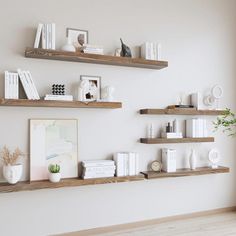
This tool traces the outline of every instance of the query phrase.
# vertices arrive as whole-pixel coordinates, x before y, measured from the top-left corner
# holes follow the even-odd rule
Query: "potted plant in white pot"
[[[7,182],[11,184],[16,184],[20,179],[22,175],[22,171],[23,167],[22,164],[19,164],[18,161],[21,156],[24,156],[23,152],[21,152],[19,148],[16,148],[14,152],[12,154],[10,151],[5,145],[3,148],[3,149],[0,154],[1,159],[3,162],[3,175]]]
[[[49,180],[54,183],[59,182],[61,178],[60,167],[60,165],[56,164],[51,164],[51,166],[50,164],[48,168],[49,172]]]

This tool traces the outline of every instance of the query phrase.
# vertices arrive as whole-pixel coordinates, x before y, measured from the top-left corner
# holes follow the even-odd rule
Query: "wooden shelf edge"
[[[85,180],[80,178],[66,179],[61,180],[59,183],[52,183],[46,180],[44,181],[35,181],[31,182],[27,181],[23,182],[20,182],[14,185],[11,185],[7,183],[1,183],[0,186],[0,193],[6,193],[24,191],[30,191],[44,189],[50,189],[66,187],[73,187],[89,185],[103,184],[114,183],[128,182],[135,181],[140,181],[145,179],[143,174],[139,174],[141,175],[134,176],[114,177],[103,178],[89,179],[85,179]]]
[[[25,57],[30,58],[46,59],[55,60],[67,61],[78,62],[109,65],[120,66],[133,67],[151,69],[162,69],[169,66],[167,61],[163,61],[147,60],[139,58],[132,58],[120,57],[105,55],[88,54],[77,52],[68,52],[62,51],[31,48],[27,47],[25,51]]]
[[[70,101],[56,101],[42,100],[38,100],[18,99],[2,99],[4,98],[0,99],[0,106],[12,106],[31,107],[48,107],[67,108],[96,108],[115,109],[122,108],[122,103],[120,102],[90,102]]]
[[[205,137],[201,138],[172,138],[168,139],[164,138],[141,138],[140,141],[141,143],[148,144],[160,144],[177,143],[193,143],[210,142],[214,142],[214,137]]]
[[[216,174],[225,173],[229,173],[231,168],[220,166],[216,169],[213,169],[209,167],[202,167],[195,169],[197,170],[183,169],[179,169],[175,172],[168,173],[166,172],[159,172],[159,173],[152,171],[141,172],[143,175],[144,173],[145,178],[150,179],[164,178],[175,177],[194,176],[201,175]]]
[[[212,116],[216,116],[223,115],[225,111],[223,110],[200,110],[176,109],[153,109],[147,108],[145,109],[140,109],[140,114],[145,115],[199,115]]]

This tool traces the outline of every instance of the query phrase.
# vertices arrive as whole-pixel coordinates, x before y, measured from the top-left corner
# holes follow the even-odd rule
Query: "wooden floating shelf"
[[[140,110],[140,114],[155,115],[201,115],[212,116],[216,116],[224,114],[225,111],[223,110],[199,110],[181,109],[150,109],[146,108],[148,109],[142,109]]]
[[[144,180],[144,175],[140,174],[141,175],[134,176],[116,177],[100,178],[92,179],[88,179],[84,180],[79,178],[68,179],[64,179],[57,183],[52,183],[46,180],[45,181],[21,182],[18,183],[14,185],[11,185],[7,183],[4,183],[0,184],[0,193],[14,192],[23,191],[28,191],[44,189],[50,189],[66,187],[84,186],[87,185],[103,184],[114,183],[124,182],[137,181]]]
[[[147,60],[139,58],[130,58],[120,57],[105,55],[87,54],[78,52],[69,52],[52,50],[40,49],[30,48],[26,48],[25,53],[25,57],[32,58],[44,59],[57,60],[65,61],[80,62],[86,63],[101,64],[119,66],[134,67],[141,68],[154,69],[159,70],[169,66],[167,61],[163,61]]]
[[[141,138],[140,141],[141,143],[148,144],[160,144],[177,143],[192,143],[209,142],[214,142],[214,137],[204,137],[200,138],[168,138],[170,139],[162,138]]]
[[[121,102],[89,102],[71,101],[56,101],[42,100],[38,100],[18,99],[0,99],[0,106],[13,106],[32,107],[48,107],[67,108],[100,108],[115,109],[123,107]]]
[[[164,178],[173,177],[192,176],[203,175],[212,174],[227,173],[231,170],[227,167],[218,167],[217,169],[213,169],[209,167],[203,167],[199,168],[194,169],[196,170],[184,169],[179,169],[175,172],[168,173],[166,172],[153,172],[155,171],[140,172],[148,179]]]

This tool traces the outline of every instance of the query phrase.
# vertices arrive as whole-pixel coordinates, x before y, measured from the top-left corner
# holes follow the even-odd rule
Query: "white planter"
[[[49,178],[50,182],[51,182],[55,183],[60,181],[61,177],[61,173],[49,173]]]
[[[8,183],[13,184],[17,183],[21,178],[22,174],[22,164],[19,164],[15,165],[9,165],[5,166],[4,164],[3,169],[3,175],[5,179],[6,179]]]

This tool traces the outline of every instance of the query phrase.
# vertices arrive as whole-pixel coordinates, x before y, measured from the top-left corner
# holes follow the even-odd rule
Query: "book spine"
[[[56,45],[55,47],[56,43],[56,27],[55,23],[52,23],[52,49],[55,50],[56,49]]]
[[[108,171],[115,171],[116,167],[115,169],[115,166],[107,166],[103,167],[84,167],[84,171],[89,172],[93,172]]]
[[[9,72],[9,97],[11,100],[14,96],[14,78],[12,74],[12,73]]]
[[[135,175],[138,175],[139,173],[139,155],[137,152],[135,155]]]
[[[135,158],[136,154],[132,152],[130,153],[129,154],[129,175],[131,176],[135,175],[135,171],[136,173],[135,168],[135,163],[136,159]]]
[[[39,48],[40,40],[40,39],[42,32],[43,24],[39,23],[38,26],[37,30],[34,44],[34,48]]]
[[[31,86],[32,91],[34,95],[34,98],[37,100],[41,99],[40,98],[40,97],[37,90],[31,74],[30,71],[28,71],[26,72]]]
[[[28,77],[28,75],[26,71],[22,71],[24,78],[24,79],[26,82],[26,87],[30,96],[30,99],[34,100],[35,99],[33,91],[31,85],[30,81]]]
[[[19,69],[17,71],[19,75],[20,80],[23,87],[26,95],[27,97],[27,99],[31,99],[30,93],[29,93],[27,85],[23,72]]]
[[[46,24],[43,24],[42,31],[42,48],[45,49],[46,49]]]
[[[116,176],[120,177],[125,175],[124,172],[124,157],[122,153],[115,153],[114,156],[114,160],[116,164]]]

